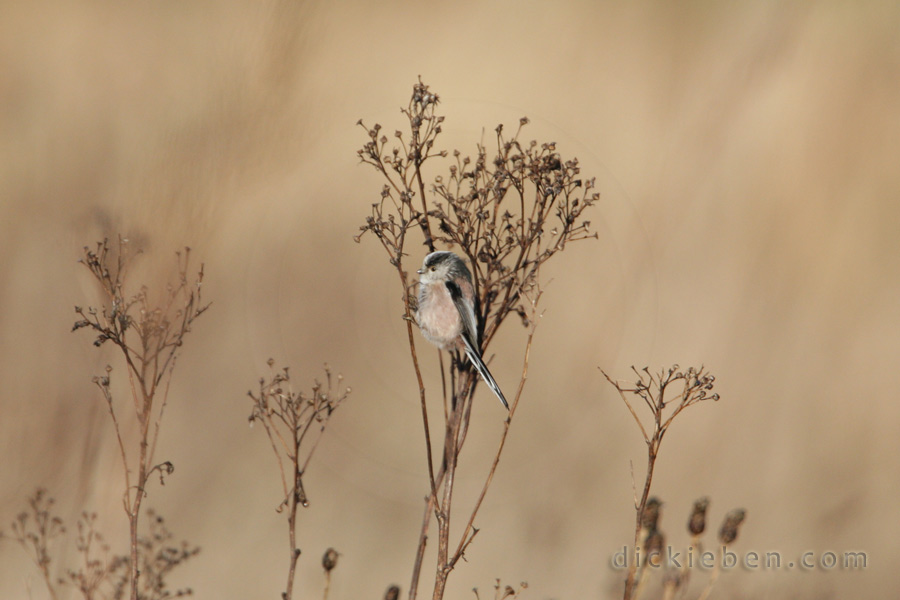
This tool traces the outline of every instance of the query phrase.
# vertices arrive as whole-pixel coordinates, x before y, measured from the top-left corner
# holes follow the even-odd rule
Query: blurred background
[[[157,455],[177,468],[164,487],[152,485],[145,505],[160,510],[175,535],[202,547],[202,553],[177,570],[169,583],[193,588],[198,598],[276,598],[284,588],[287,541],[278,471],[263,431],[247,427],[248,397],[272,356],[308,388],[327,362],[354,391],[334,417],[305,480],[311,506],[301,513],[297,597],[319,597],[323,583],[319,557],[331,545],[342,554],[331,587],[331,598],[378,598],[392,582],[407,590],[427,485],[420,414],[396,277],[374,238],[353,241],[383,183],[355,154],[367,139],[357,120],[395,130],[417,75],[441,96],[445,146],[468,153],[499,124],[533,120],[522,137],[555,142],[563,157],[577,156],[603,195],[591,218],[601,239],[575,244],[543,271],[548,283],[526,388],[500,467],[476,524],[481,531],[452,577],[447,598],[490,597],[494,581],[530,583],[524,598],[618,598],[623,574],[609,565],[633,533],[632,478],[642,479],[646,450],[629,413],[598,369],[628,379],[630,366],[706,365],[716,376],[721,401],[690,409],[675,422],[663,445],[653,489],[664,501],[662,527],[676,550],[689,541],[685,525],[694,498],[711,496],[710,530],[735,506],[749,513],[734,551],[780,552],[786,564],[806,553],[867,552],[866,569],[735,569],[722,575],[714,594],[730,598],[896,597],[900,588],[889,560],[900,556],[898,519],[900,411],[892,373],[900,356],[900,41],[897,3],[661,2],[244,3],[226,2],[4,2],[0,9],[0,527],[7,529],[36,486],[48,488],[71,534],[53,547],[56,577],[75,562],[74,523],[83,508],[99,512],[99,527],[120,552],[127,537],[121,469],[106,408],[91,380],[108,362],[125,375],[111,348],[94,349],[88,332],[70,333],[74,307],[100,301],[85,269],[76,263],[84,245],[121,234],[144,251],[135,282],[160,287],[178,249],[187,245],[206,271],[205,298],[214,305],[194,326],[177,367]],[[482,386],[460,472],[456,507],[465,511],[480,487],[506,413]],[[10,540],[0,543],[0,598],[47,598],[36,569]],[[507,391],[518,383],[526,331],[510,320],[493,346],[492,372]],[[427,387],[438,390],[437,354],[422,344]],[[420,594],[429,595],[434,554],[428,553]]]

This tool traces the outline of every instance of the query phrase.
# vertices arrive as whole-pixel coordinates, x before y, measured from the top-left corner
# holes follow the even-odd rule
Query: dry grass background
[[[610,597],[621,575],[607,567],[610,554],[628,542],[632,518],[629,458],[641,465],[642,445],[625,409],[596,367],[624,376],[629,365],[707,364],[724,400],[682,416],[663,449],[654,490],[665,500],[663,525],[675,545],[688,540],[684,525],[693,499],[709,493],[713,522],[738,505],[750,514],[735,549],[784,552],[866,550],[870,567],[861,572],[736,571],[721,577],[720,598],[808,598],[897,595],[899,587],[890,560],[900,556],[898,519],[900,411],[893,374],[900,352],[900,37],[900,8],[887,3],[643,3],[422,3],[62,2],[3,3],[0,20],[0,515],[7,524],[36,485],[48,486],[70,525],[83,507],[99,511],[106,537],[124,539],[120,473],[111,426],[90,379],[111,357],[70,330],[74,305],[92,296],[88,277],[75,263],[82,245],[122,232],[149,252],[144,264],[165,263],[185,243],[205,262],[210,312],[199,321],[179,364],[158,453],[177,467],[165,488],[152,487],[146,505],[160,509],[173,531],[204,548],[173,582],[192,585],[200,598],[277,598],[285,569],[279,480],[263,434],[247,427],[248,391],[272,355],[310,382],[325,361],[344,374],[355,393],[334,419],[305,482],[312,506],[302,515],[298,597],[321,590],[320,555],[330,544],[343,553],[332,581],[332,598],[376,598],[392,581],[407,587],[426,485],[419,410],[394,278],[370,239],[360,247],[350,240],[381,187],[377,176],[357,164],[358,117],[393,129],[418,73],[442,96],[446,141],[472,151],[482,128],[531,116],[530,137],[557,141],[564,156],[578,155],[604,195],[594,217],[602,240],[577,245],[552,267],[526,395],[478,524],[483,529],[449,588],[451,597],[472,597],[469,588],[526,579],[529,598]],[[0,544],[0,597],[43,597],[36,574],[12,544]],[[491,448],[504,413],[483,389],[467,453],[472,489],[480,482],[479,449]],[[508,325],[495,346],[492,370],[502,384],[516,379],[524,332]],[[426,352],[430,382],[438,385],[433,354]]]

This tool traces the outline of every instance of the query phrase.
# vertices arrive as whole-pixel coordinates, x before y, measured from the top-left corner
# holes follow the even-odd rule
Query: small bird
[[[417,271],[420,276],[416,320],[425,338],[443,350],[463,350],[482,378],[509,411],[509,406],[502,392],[481,357],[475,309],[475,297],[471,272],[463,260],[451,251],[436,251],[425,256],[422,268]]]

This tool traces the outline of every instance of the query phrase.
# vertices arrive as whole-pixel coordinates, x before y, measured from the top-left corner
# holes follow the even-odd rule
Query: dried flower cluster
[[[646,367],[640,371],[632,367],[633,372],[637,375],[637,380],[629,384],[613,380],[604,371],[604,376],[615,387],[641,431],[647,447],[647,468],[644,485],[640,497],[635,491],[635,523],[634,548],[644,547],[646,560],[664,546],[664,538],[658,527],[661,503],[657,498],[649,496],[655,464],[663,437],[676,417],[686,408],[707,400],[719,401],[719,394],[711,393],[716,378],[703,368],[690,367],[682,371],[678,365],[673,366],[654,374]],[[700,499],[695,503],[689,523],[689,528],[695,536],[703,532],[708,499]],[[630,600],[636,597],[640,577],[638,561],[632,561],[629,567],[625,585],[624,600]],[[630,399],[636,398],[646,406],[649,417],[642,420]],[[674,576],[667,579],[667,584],[677,586],[679,579]],[[680,390],[669,390],[673,384],[681,384]]]
[[[74,323],[73,330],[90,329],[96,336],[93,344],[99,347],[108,342],[113,344],[124,362],[130,387],[138,439],[128,440],[126,433],[131,429],[120,425],[120,411],[113,397],[110,378],[113,368],[107,365],[106,373],[93,379],[104,398],[115,429],[125,477],[124,507],[129,520],[131,549],[129,557],[130,575],[129,584],[131,600],[138,600],[141,589],[152,590],[158,583],[139,583],[141,561],[150,559],[140,555],[139,520],[149,478],[156,472],[161,479],[175,470],[171,462],[154,463],[154,457],[171,380],[178,354],[194,321],[209,308],[201,300],[203,265],[192,280],[188,275],[190,248],[177,252],[176,280],[167,286],[158,305],[145,285],[131,292],[128,272],[133,258],[126,238],[119,237],[117,246],[112,250],[107,240],[97,243],[95,250],[85,246],[82,262],[99,286],[104,302],[100,308],[75,306],[75,312],[81,318]]]
[[[288,367],[277,370],[273,358],[267,362],[271,372],[270,378],[260,378],[258,392],[247,392],[253,406],[249,419],[251,426],[258,421],[263,425],[277,460],[282,481],[284,497],[278,508],[279,512],[287,508],[289,536],[289,562],[287,583],[283,598],[288,600],[292,597],[297,561],[301,553],[296,541],[296,525],[298,508],[308,506],[309,502],[303,483],[303,477],[332,414],[347,398],[351,391],[349,387],[343,387],[343,377],[339,375],[333,379],[330,369],[325,366],[325,385],[315,380],[310,395],[293,390]],[[329,583],[331,570],[336,565],[337,552],[330,548],[323,558],[323,563]]]
[[[30,510],[20,514],[11,526],[13,537],[26,551],[40,570],[50,597],[54,599],[59,598],[58,585],[67,585],[77,590],[83,600],[120,600],[131,594],[132,582],[129,554],[112,554],[110,547],[96,527],[97,513],[83,512],[77,523],[78,534],[75,539],[75,549],[81,563],[77,567],[66,569],[66,578],[54,579],[50,572],[51,556],[49,549],[51,541],[67,532],[62,519],[51,512],[55,501],[40,487],[28,500]],[[176,546],[171,543],[173,536],[165,525],[164,520],[151,509],[146,512],[149,522],[149,535],[138,536],[139,562],[138,569],[141,575],[136,592],[137,600],[161,600],[192,595],[191,588],[169,590],[167,578],[175,568],[199,553],[200,549],[183,542]]]
[[[138,569],[141,574],[138,599],[145,600],[160,600],[193,595],[191,588],[168,590],[167,579],[172,570],[199,553],[200,549],[183,541],[176,545],[172,545],[173,534],[168,530],[162,517],[151,510],[147,510],[147,520],[149,524],[149,534],[139,538],[139,563]],[[121,580],[120,592],[114,595],[115,599],[123,597],[128,578]]]
[[[50,572],[52,556],[49,550],[52,541],[64,534],[66,530],[62,520],[51,512],[55,501],[44,488],[38,488],[28,500],[28,511],[21,511],[11,525],[12,538],[16,541],[39,569],[50,596],[55,600],[57,596]],[[6,536],[0,531],[0,538]]]
[[[700,538],[706,528],[706,515],[710,502],[707,496],[695,501],[687,521],[687,529],[691,536],[690,546],[683,552],[672,552],[666,548],[666,537],[661,528],[661,509],[663,505],[659,498],[652,496],[647,501],[643,515],[639,544],[637,550],[635,563],[636,571],[632,598],[639,598],[645,589],[651,570],[663,569],[662,581],[664,598],[673,598],[676,592],[680,590],[684,593],[687,589],[694,561],[709,567],[709,561],[714,559],[713,553],[704,550]],[[734,509],[725,516],[718,537],[721,546],[720,553],[737,539],[739,527],[746,513],[743,509]],[[718,578],[723,560],[721,553],[713,565],[713,571],[698,598],[707,598]]]
[[[120,237],[115,258],[111,254],[108,239],[97,243],[95,251],[86,246],[81,261],[98,283],[107,302],[99,309],[76,306],[75,312],[82,317],[73,326],[73,331],[83,328],[90,328],[98,334],[93,344],[99,347],[109,340],[120,348],[128,361],[129,368],[146,374],[146,388],[142,391],[149,396],[168,374],[170,367],[194,320],[206,311],[210,305],[201,305],[201,291],[203,272],[202,264],[194,282],[190,282],[187,273],[191,248],[176,253],[178,264],[176,284],[168,286],[165,300],[159,305],[153,304],[147,287],[143,286],[134,294],[126,290],[127,273],[133,256],[129,254],[128,240]]]
[[[78,534],[76,540],[76,550],[81,560],[81,565],[77,570],[71,569],[67,570],[68,579],[66,583],[76,588],[85,600],[91,600],[104,598],[121,597],[127,582],[128,555],[110,555],[111,548],[96,527],[97,514],[84,511],[77,523]]]
[[[385,182],[356,240],[360,241],[366,234],[376,237],[397,273],[403,296],[410,353],[418,384],[425,436],[430,491],[417,550],[408,598],[415,599],[430,519],[434,515],[439,525],[434,599],[442,598],[448,576],[478,531],[472,524],[496,469],[511,421],[505,423],[497,454],[458,544],[450,549],[449,527],[455,468],[467,434],[474,388],[478,381],[466,362],[453,353],[448,377],[442,366],[444,405],[444,432],[443,455],[437,469],[432,452],[425,383],[420,370],[413,331],[416,300],[405,264],[406,257],[421,243],[425,252],[450,249],[468,260],[473,276],[479,344],[483,354],[506,317],[515,312],[529,330],[521,382],[511,405],[510,420],[522,393],[538,311],[541,266],[572,242],[593,237],[583,213],[600,199],[593,179],[582,179],[577,159],[566,160],[557,152],[556,143],[522,142],[520,136],[529,119],[522,117],[513,136],[506,136],[502,125],[497,126],[491,144],[478,143],[473,157],[439,148],[437,141],[446,120],[435,112],[441,98],[420,80],[414,85],[408,104],[402,110],[408,129],[386,136],[380,123],[368,128],[361,119],[358,123],[369,139],[357,153],[363,163],[375,168]],[[425,174],[425,165],[442,158],[441,172]]]
[[[521,142],[520,136],[529,119],[522,118],[513,136],[506,138],[503,125],[496,126],[493,150],[479,143],[474,158],[455,150],[446,175],[436,175],[430,187],[432,199],[428,202],[421,167],[427,159],[448,154],[433,148],[445,117],[434,115],[439,98],[420,82],[415,87],[409,106],[402,111],[410,121],[411,135],[396,132],[392,143],[377,124],[367,131],[370,140],[358,153],[362,161],[376,168],[387,181],[357,240],[366,232],[375,234],[387,252],[392,265],[397,266],[408,250],[407,234],[417,226],[423,231],[424,243],[431,252],[438,246],[457,249],[471,264],[480,308],[479,323],[483,329],[482,344],[487,346],[502,321],[514,310],[527,321],[527,307],[522,300],[537,284],[540,267],[570,242],[596,237],[582,213],[599,200],[594,179],[582,179],[578,159],[565,160],[557,151],[556,143]]]

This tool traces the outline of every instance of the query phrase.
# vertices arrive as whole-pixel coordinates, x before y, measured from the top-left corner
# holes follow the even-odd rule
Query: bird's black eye
[[[436,267],[432,266],[431,268],[430,266],[430,270],[433,272],[434,272],[436,271]]]

